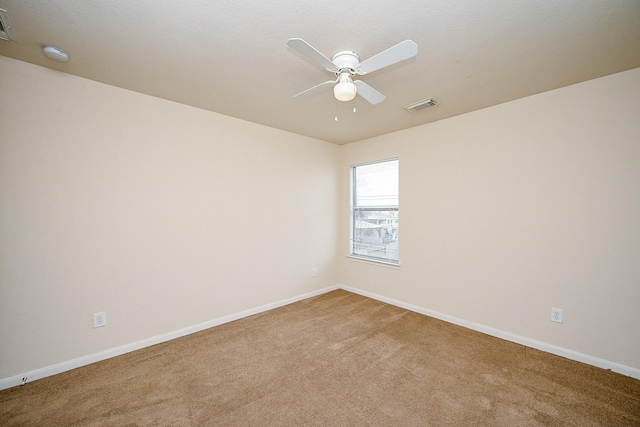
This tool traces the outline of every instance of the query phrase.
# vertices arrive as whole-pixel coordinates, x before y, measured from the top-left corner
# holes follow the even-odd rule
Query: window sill
[[[374,260],[367,258],[360,257],[352,255],[348,255],[345,257],[351,260],[379,266],[389,268],[396,269],[400,269],[400,264]]]

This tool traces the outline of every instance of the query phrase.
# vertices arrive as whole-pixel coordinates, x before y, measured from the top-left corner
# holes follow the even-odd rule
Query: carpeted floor
[[[218,327],[4,391],[0,391],[0,425],[67,426],[409,426],[640,426],[640,381],[518,345],[340,290],[339,290]]]

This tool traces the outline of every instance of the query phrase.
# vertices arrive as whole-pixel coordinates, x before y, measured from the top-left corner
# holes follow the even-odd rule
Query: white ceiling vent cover
[[[11,26],[8,19],[7,11],[3,9],[0,9],[0,39],[8,40],[16,40]]]
[[[441,104],[439,103],[441,102],[434,98],[431,97],[420,101],[413,104],[408,105],[404,107],[407,111],[414,113],[427,108]]]

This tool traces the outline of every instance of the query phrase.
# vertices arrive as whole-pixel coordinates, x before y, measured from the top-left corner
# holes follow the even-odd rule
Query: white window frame
[[[349,258],[394,267],[399,267],[400,263],[399,252],[399,187],[398,190],[398,203],[394,205],[385,205],[360,207],[356,206],[356,169],[359,167],[395,161],[398,162],[398,182],[399,180],[399,158],[391,158],[382,160],[358,164],[350,166],[350,229]],[[356,228],[357,212],[368,212],[397,212],[394,223],[395,227],[394,229],[393,246],[394,244],[397,259],[392,259],[386,256],[380,257],[370,254],[363,254],[363,247],[358,245],[358,240]],[[388,248],[389,244],[383,245]]]

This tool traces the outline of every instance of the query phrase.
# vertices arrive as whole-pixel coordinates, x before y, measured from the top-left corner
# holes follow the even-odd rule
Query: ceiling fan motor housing
[[[337,53],[332,57],[332,61],[336,67],[339,71],[338,75],[344,70],[351,70],[353,75],[357,69],[360,63],[358,55],[352,51],[342,51]]]

